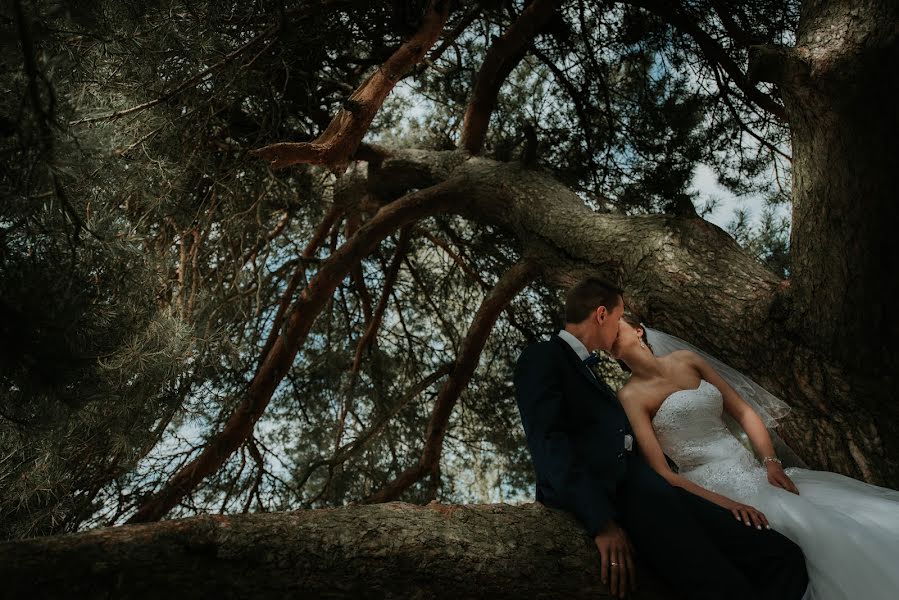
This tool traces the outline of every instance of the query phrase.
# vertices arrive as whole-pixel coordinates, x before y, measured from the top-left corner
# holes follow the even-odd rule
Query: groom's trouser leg
[[[635,544],[637,553],[677,590],[689,598],[738,600],[762,598],[798,600],[804,591],[806,579],[804,563],[801,553],[793,543],[771,529],[761,531],[746,526],[736,520],[730,512],[685,491],[672,486],[638,458],[629,465],[629,472],[619,491],[619,505],[622,515],[622,522]]]
[[[619,509],[623,526],[634,543],[636,553],[678,592],[685,598],[700,600],[758,600],[747,578],[722,553],[705,532],[675,489],[660,478],[661,482],[629,477],[619,490]]]
[[[757,591],[759,597],[777,600],[799,600],[804,595],[808,582],[804,556],[797,545],[778,532],[766,529],[759,530],[752,526],[747,526],[736,519],[730,511],[678,487],[677,491],[696,520],[729,561],[741,571]]]

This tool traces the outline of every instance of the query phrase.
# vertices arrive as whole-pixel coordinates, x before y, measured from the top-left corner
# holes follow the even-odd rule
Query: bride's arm
[[[628,417],[642,455],[649,465],[670,484],[690,492],[731,511],[737,519],[742,521],[748,526],[755,524],[760,530],[762,526],[770,528],[764,514],[750,506],[742,504],[702,487],[688,479],[672,471],[667,462],[651,423],[648,410],[635,398],[623,387],[618,394],[618,398]]]
[[[770,435],[762,420],[752,407],[724,380],[706,360],[699,355],[691,351],[684,351],[684,355],[689,361],[700,373],[703,379],[715,386],[722,393],[724,409],[740,426],[746,433],[755,451],[763,457],[776,457],[776,455]],[[779,462],[769,461],[765,463],[768,473],[768,479],[771,484],[785,489],[794,493],[799,494],[798,490],[793,482],[784,472],[782,466]]]

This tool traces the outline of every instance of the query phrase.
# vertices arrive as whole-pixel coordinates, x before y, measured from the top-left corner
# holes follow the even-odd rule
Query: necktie
[[[591,353],[587,358],[583,359],[584,364],[588,366],[598,363],[600,359],[598,355],[593,353]]]

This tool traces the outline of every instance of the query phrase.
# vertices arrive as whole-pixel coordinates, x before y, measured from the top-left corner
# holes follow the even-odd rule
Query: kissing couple
[[[566,326],[550,339],[529,345],[518,358],[514,374],[515,395],[536,474],[536,501],[571,513],[598,547],[601,578],[613,595],[623,597],[635,588],[637,574],[633,563],[636,554],[675,592],[692,599],[876,600],[899,599],[899,572],[894,562],[899,554],[899,492],[828,472],[784,466],[775,449],[790,451],[770,429],[789,407],[738,372],[675,337],[650,328],[625,312],[622,291],[594,277],[577,282],[566,294]],[[598,360],[594,350],[606,351],[631,374],[617,394],[588,367]]]

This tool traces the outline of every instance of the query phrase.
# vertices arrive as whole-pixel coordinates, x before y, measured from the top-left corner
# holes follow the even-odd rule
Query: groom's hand
[[[625,531],[614,522],[610,520],[604,529],[597,534],[594,539],[601,557],[601,581],[608,586],[611,594],[623,598],[627,591],[634,591],[636,587],[636,575],[633,560],[633,549],[630,541]]]

